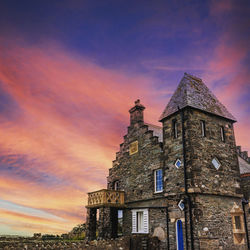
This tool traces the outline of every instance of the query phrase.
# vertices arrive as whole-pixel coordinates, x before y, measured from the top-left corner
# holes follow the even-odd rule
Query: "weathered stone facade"
[[[200,79],[187,74],[185,74],[175,93],[161,116],[162,128],[144,123],[143,112],[145,108],[138,100],[130,111],[130,125],[114,161],[107,178],[107,188],[124,191],[125,197],[125,203],[119,209],[123,209],[123,235],[127,236],[134,235],[148,235],[158,237],[161,242],[159,249],[247,249],[246,224],[250,225],[249,205],[242,203],[243,193],[245,200],[249,199],[250,175],[250,169],[249,158],[244,151],[242,160],[248,165],[244,166],[244,176],[240,171],[242,163],[238,161],[239,153],[236,149],[233,125],[235,119],[209,90]],[[106,227],[112,223],[114,228],[114,219],[110,218],[105,223]],[[113,208],[115,212],[118,208]]]

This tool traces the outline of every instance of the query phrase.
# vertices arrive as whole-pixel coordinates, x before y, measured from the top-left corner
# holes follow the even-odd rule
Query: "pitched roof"
[[[240,174],[243,174],[250,173],[250,165],[247,161],[243,159],[239,156],[238,157],[240,172]]]
[[[159,126],[153,124],[145,123],[145,125],[147,125],[149,130],[152,130],[153,131],[153,135],[158,137],[159,142],[163,142],[163,133],[162,128],[163,127]]]
[[[165,118],[178,111],[178,107],[181,109],[188,106],[202,110],[234,121],[237,121],[232,114],[230,114],[226,108],[216,97],[207,87],[200,78],[198,78],[184,72],[184,75],[177,88],[161,116],[159,120],[161,121]]]

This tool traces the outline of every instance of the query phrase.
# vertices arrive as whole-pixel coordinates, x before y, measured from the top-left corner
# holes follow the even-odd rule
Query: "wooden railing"
[[[98,191],[88,193],[88,203],[87,207],[95,207],[97,208],[102,206],[119,207],[123,207],[124,205],[124,191],[120,191],[103,189]]]

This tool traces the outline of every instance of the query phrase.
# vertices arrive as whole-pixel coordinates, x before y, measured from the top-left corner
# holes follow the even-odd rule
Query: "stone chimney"
[[[139,99],[135,101],[135,106],[133,107],[129,110],[130,116],[130,126],[133,127],[136,123],[140,123],[142,126],[144,123],[144,121],[143,112],[145,108],[141,103],[140,105],[140,101]]]

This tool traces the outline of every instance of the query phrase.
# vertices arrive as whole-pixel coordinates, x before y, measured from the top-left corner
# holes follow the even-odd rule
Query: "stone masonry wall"
[[[164,184],[165,188],[165,192],[169,195],[175,195],[179,193],[184,193],[184,183],[183,160],[183,154],[182,139],[181,118],[180,114],[177,114],[168,119],[163,122],[163,130],[164,136],[163,134],[164,141],[163,146],[164,144],[164,159],[165,163],[164,165],[165,171]],[[177,124],[177,139],[174,135],[173,124],[174,120]],[[182,163],[180,168],[178,169],[174,166],[177,159],[181,160]]]
[[[250,176],[245,176],[247,177],[241,177],[241,185],[242,189],[245,199],[250,200]]]
[[[120,150],[117,154],[116,160],[113,163],[113,167],[109,171],[108,184],[108,188],[112,190],[114,181],[119,181],[119,190],[126,190],[125,197],[125,202],[136,201],[154,197],[154,170],[161,167],[161,154],[162,150],[161,145],[158,141],[158,137],[153,135],[153,131],[149,130],[147,125],[137,123],[133,127],[129,127],[128,133],[124,138],[124,142],[121,146]],[[132,155],[129,155],[129,147],[130,143],[138,140],[138,152]]]
[[[185,109],[185,118],[187,119],[186,134],[187,161],[188,183],[191,192],[196,192],[216,194],[237,196],[241,197],[239,168],[236,149],[233,127],[233,124],[227,120],[193,109]],[[205,121],[206,127],[206,136],[202,138],[201,131],[201,127],[200,122],[201,120]],[[221,164],[220,168],[217,170],[212,164],[212,160],[216,157]],[[221,136],[220,127],[224,126],[225,136],[225,142],[221,142]]]
[[[199,195],[194,197],[193,219],[194,227],[195,245],[195,249],[199,249],[203,250],[208,249],[217,249],[243,250],[247,249],[245,245],[235,245],[233,240],[232,219],[230,212],[233,207],[234,202],[241,207],[241,200],[238,198],[233,199],[231,198],[215,196],[207,195]]]
[[[49,241],[27,240],[17,240],[13,239],[5,240],[0,239],[0,249],[7,250],[13,249],[22,250],[34,250],[51,249],[55,249],[59,250],[64,249],[70,250],[75,249],[79,249],[84,250],[82,249],[95,250],[129,250],[133,249],[140,250],[146,249],[155,250],[159,250],[159,241],[156,237],[134,236],[132,237],[122,237],[115,240],[111,239],[112,240],[103,240],[87,242],[85,241]]]

